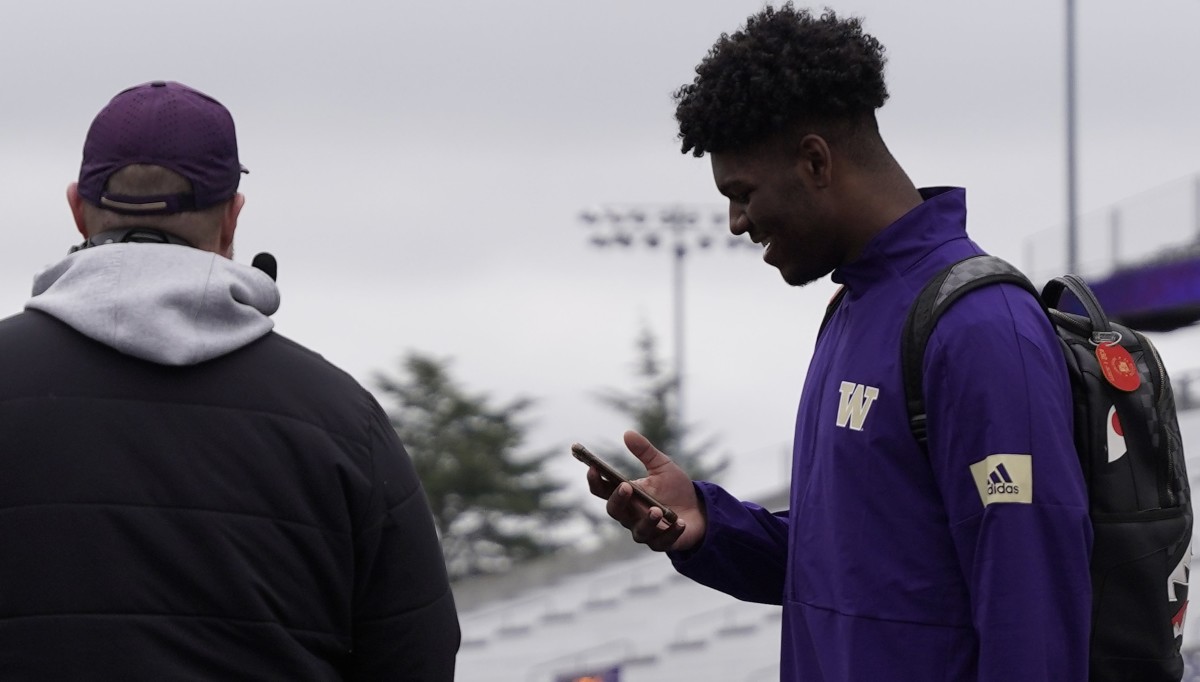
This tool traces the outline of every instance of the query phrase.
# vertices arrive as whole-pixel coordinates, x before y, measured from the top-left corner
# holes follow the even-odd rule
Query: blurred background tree
[[[377,374],[376,383],[390,401],[389,418],[411,457],[430,502],[451,579],[505,571],[514,563],[552,553],[565,543],[552,532],[567,519],[583,515],[559,499],[564,484],[550,478],[545,467],[551,456],[563,456],[560,451],[523,452],[529,426],[525,419],[534,401],[523,396],[502,405],[493,405],[488,396],[468,394],[449,373],[449,362],[412,352],[401,361],[402,377]]]
[[[636,339],[635,386],[631,389],[606,388],[597,393],[597,399],[604,405],[629,418],[631,429],[638,431],[669,456],[694,480],[718,481],[731,462],[729,456],[713,454],[719,440],[715,436],[706,438],[697,443],[688,442],[693,428],[679,420],[676,405],[678,399],[679,385],[674,375],[664,369],[664,364],[657,354],[657,339],[646,325]],[[633,457],[622,446],[614,459],[618,462],[628,461]],[[608,459],[614,455],[614,449],[597,449],[598,454]],[[644,470],[625,470],[634,478],[643,477]]]

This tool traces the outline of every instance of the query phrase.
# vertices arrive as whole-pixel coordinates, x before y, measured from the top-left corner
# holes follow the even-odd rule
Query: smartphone
[[[651,494],[622,474],[607,462],[591,452],[580,443],[575,443],[570,447],[574,457],[588,466],[596,468],[602,478],[615,484],[626,482],[632,486],[633,494],[649,506],[656,507],[662,510],[664,520],[669,524],[675,524],[678,515],[671,509],[654,498]]]

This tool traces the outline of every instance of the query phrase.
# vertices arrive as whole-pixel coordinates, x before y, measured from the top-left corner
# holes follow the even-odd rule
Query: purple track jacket
[[[798,682],[901,681],[926,682],[1082,682],[1086,679],[1091,591],[1088,565],[1092,539],[1085,487],[1073,444],[1070,388],[1057,339],[1033,297],[1007,283],[985,287],[963,297],[942,316],[926,349],[924,380],[928,417],[928,455],[917,445],[908,423],[900,363],[900,335],[909,306],[926,281],[948,264],[983,251],[965,235],[965,191],[960,188],[921,189],[925,201],[879,234],[857,260],[834,271],[832,279],[848,288],[842,304],[818,338],[803,390],[796,426],[789,511],[773,514],[705,482],[696,484],[708,512],[704,543],[690,552],[670,554],[679,572],[742,600],[783,605],[781,680]]]

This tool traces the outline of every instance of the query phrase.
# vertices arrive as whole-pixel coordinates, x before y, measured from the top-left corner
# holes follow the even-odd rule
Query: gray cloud
[[[243,182],[248,201],[239,234],[239,260],[268,249],[279,257],[283,300],[278,329],[324,354],[364,381],[410,347],[452,357],[465,383],[503,398],[520,393],[541,397],[539,444],[618,437],[623,424],[588,398],[591,391],[627,378],[635,334],[645,320],[670,348],[669,258],[646,250],[618,253],[593,250],[575,216],[586,206],[610,202],[716,202],[706,162],[677,154],[670,92],[686,81],[713,40],[762,6],[758,0],[426,2],[158,2],[121,0],[100,7],[79,2],[20,3],[8,8],[0,32],[0,108],[0,203],[7,221],[7,247],[0,255],[0,306],[15,313],[25,298],[33,270],[57,258],[76,240],[62,192],[76,172],[84,132],[93,114],[122,87],[159,77],[185,81],[221,99],[235,114],[250,175]],[[1031,234],[1055,241],[1064,214],[1062,7],[1028,0],[994,4],[932,0],[917,4],[865,0],[835,5],[841,14],[859,14],[888,48],[891,99],[880,115],[885,138],[917,183],[967,185],[973,234],[985,247],[1020,262]],[[820,309],[833,289],[827,282],[792,291],[750,253],[714,252],[688,259],[688,416],[743,454],[735,482],[758,488],[780,478],[779,449],[785,448]],[[1094,209],[1197,171],[1200,152],[1193,27],[1200,25],[1200,4],[1178,0],[1137,6],[1104,0],[1080,6],[1080,151],[1082,208]]]

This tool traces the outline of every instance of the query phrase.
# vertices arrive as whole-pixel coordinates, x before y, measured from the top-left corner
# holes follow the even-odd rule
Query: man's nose
[[[744,210],[732,204],[729,209],[729,226],[730,232],[734,235],[740,235],[746,233],[750,225],[749,220],[746,216]]]

